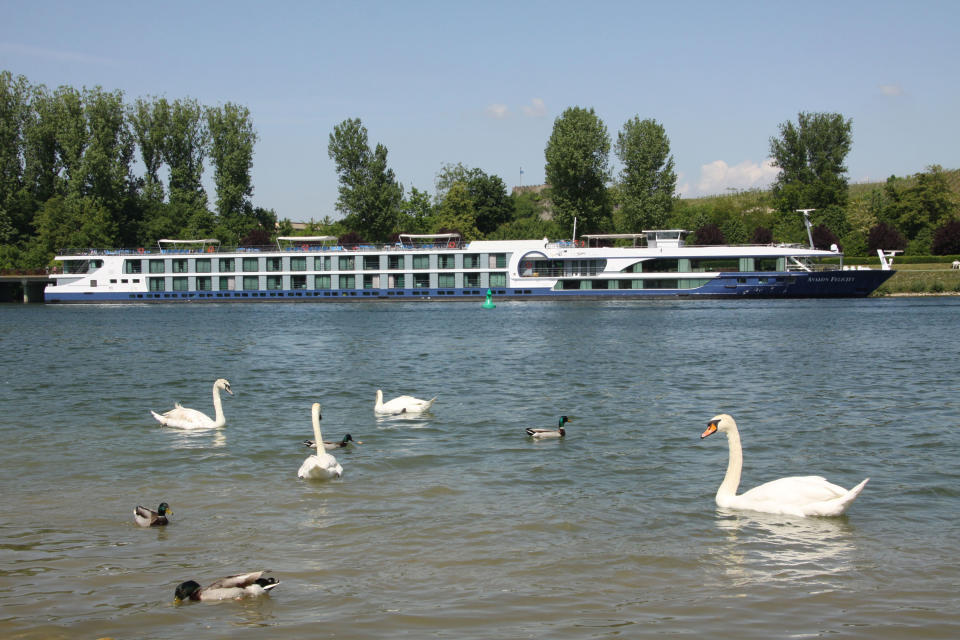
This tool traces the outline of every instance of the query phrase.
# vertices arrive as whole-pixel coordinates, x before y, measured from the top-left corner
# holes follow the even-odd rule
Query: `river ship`
[[[428,300],[478,300],[490,294],[507,299],[776,298],[866,297],[891,276],[892,252],[880,252],[881,269],[845,266],[838,247],[824,250],[793,244],[695,246],[686,243],[687,230],[674,229],[628,234],[585,234],[574,240],[477,240],[464,242],[458,234],[400,234],[397,243],[344,245],[332,236],[282,236],[270,247],[223,247],[217,239],[159,240],[156,247],[112,250],[69,250],[55,257],[62,265],[45,290],[46,303],[101,303]]]

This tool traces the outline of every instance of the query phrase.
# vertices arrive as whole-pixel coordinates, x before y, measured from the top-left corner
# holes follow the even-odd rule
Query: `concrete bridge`
[[[29,275],[15,274],[0,274],[0,302],[44,303],[44,289],[47,284],[55,281],[47,274],[33,274]]]

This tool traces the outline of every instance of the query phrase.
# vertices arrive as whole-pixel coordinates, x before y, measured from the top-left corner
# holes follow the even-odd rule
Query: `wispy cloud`
[[[700,177],[696,185],[696,192],[700,195],[721,194],[727,190],[736,189],[767,188],[776,178],[780,170],[773,165],[773,160],[769,158],[758,164],[748,160],[732,166],[720,159],[701,166]]]
[[[892,97],[904,95],[904,90],[901,86],[894,84],[883,84],[879,86],[880,91],[883,95]]]
[[[497,119],[502,119],[509,116],[509,110],[506,105],[498,103],[494,103],[486,106],[485,112],[488,116]]]
[[[532,98],[530,104],[522,107],[523,114],[529,117],[542,117],[546,115],[547,111],[544,101],[540,98]]]
[[[117,66],[119,62],[114,59],[80,52],[38,47],[9,42],[0,42],[0,52],[32,58],[39,58],[61,62]]]

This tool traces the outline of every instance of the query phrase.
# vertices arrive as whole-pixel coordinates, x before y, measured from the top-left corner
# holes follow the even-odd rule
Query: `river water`
[[[654,636],[733,637],[957,638],[960,634],[960,566],[953,546],[960,533],[959,341],[960,299],[899,299],[756,301],[502,302],[492,311],[471,303],[256,304],[123,306],[0,305],[0,623],[6,638],[306,638],[605,638]],[[708,420],[720,411],[732,414],[739,423],[746,459],[741,490],[783,475],[820,475],[847,487],[872,478],[845,517],[807,519],[718,510],[713,499],[728,460],[723,436],[698,439]],[[172,605],[177,583],[269,568],[282,583],[267,598]],[[364,444],[334,453],[345,469],[340,481],[298,481],[313,401],[322,403],[325,439],[350,433]],[[219,376],[229,379],[236,394],[223,400],[228,426],[213,432],[188,433],[159,426],[149,414],[179,402],[212,414],[211,385]],[[378,387],[386,395],[439,396],[430,414],[417,418],[376,418],[372,409]],[[174,513],[166,529],[140,529],[131,518],[134,505],[169,502]],[[562,413],[573,418],[563,441],[535,442],[524,437],[526,426],[553,427]]]

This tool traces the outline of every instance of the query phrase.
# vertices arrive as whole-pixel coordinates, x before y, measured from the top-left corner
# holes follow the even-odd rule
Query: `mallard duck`
[[[206,587],[202,587],[195,581],[189,580],[178,585],[175,591],[175,603],[179,603],[184,600],[205,601],[212,601],[257,596],[263,595],[281,583],[272,577],[262,577],[267,571],[259,571],[251,573],[234,575],[218,579]]]
[[[352,443],[358,444],[363,444],[362,441],[357,441],[352,438],[351,434],[347,433],[342,440],[338,442],[324,441],[324,448],[328,451],[346,447]],[[303,441],[303,445],[309,448],[316,448],[316,441],[307,439]]]
[[[850,490],[831,483],[821,476],[798,476],[781,478],[758,486],[740,495],[735,494],[740,482],[743,458],[738,429],[734,419],[726,414],[719,414],[709,421],[707,428],[701,435],[701,440],[717,432],[726,434],[729,447],[729,459],[726,474],[716,494],[715,500],[718,507],[797,516],[838,516],[846,511],[868,482],[869,477]]]
[[[334,456],[318,449],[316,453],[308,457],[302,464],[298,472],[298,478],[313,479],[341,478],[343,469]],[[312,424],[315,437],[314,442],[323,442],[320,429],[321,411],[321,403],[313,403],[312,408]]]
[[[565,436],[564,424],[573,421],[567,416],[562,416],[559,418],[558,429],[526,428],[525,431],[528,436],[536,439],[551,438],[561,438]]]
[[[178,401],[174,408],[162,414],[150,411],[154,418],[164,426],[174,427],[184,429],[208,429],[221,427],[226,423],[219,392],[224,389],[228,394],[233,395],[229,382],[222,378],[215,381],[213,385],[213,401],[215,412],[215,418],[211,419],[210,417],[198,410],[183,407]]]
[[[408,413],[421,413],[429,410],[437,398],[436,396],[429,400],[424,400],[409,396],[400,396],[392,399],[385,403],[383,401],[383,397],[382,390],[378,389],[376,393],[375,413],[390,415],[394,415]]]
[[[165,526],[169,523],[167,516],[173,514],[167,502],[161,502],[156,511],[138,505],[135,509],[134,514],[135,520],[138,525],[145,527]]]

